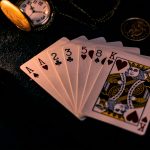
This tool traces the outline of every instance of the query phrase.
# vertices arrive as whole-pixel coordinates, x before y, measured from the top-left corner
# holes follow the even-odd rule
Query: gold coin
[[[27,19],[20,10],[20,9],[11,3],[10,1],[6,0],[2,0],[0,6],[1,4],[1,9],[3,13],[7,16],[8,19],[12,22],[19,28],[26,31],[30,31],[31,29],[30,23],[29,23]]]
[[[134,18],[130,18],[124,21],[121,25],[121,31],[123,36],[130,40],[135,41],[141,41],[147,38],[150,34],[150,24],[145,20],[141,18],[136,18],[136,17]]]

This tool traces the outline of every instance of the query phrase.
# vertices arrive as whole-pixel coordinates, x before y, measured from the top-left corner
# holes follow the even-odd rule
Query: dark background
[[[0,12],[0,90],[0,150],[7,149],[34,149],[38,148],[42,150],[53,149],[86,149],[88,148],[93,149],[97,147],[98,149],[105,148],[128,148],[140,146],[143,147],[149,147],[150,137],[150,127],[144,136],[140,136],[135,134],[102,122],[89,118],[82,122],[77,119],[54,99],[19,69],[20,65],[24,63],[60,38],[65,36],[70,39],[83,35],[87,36],[89,39],[103,36],[108,41],[122,41],[125,46],[130,46],[139,47],[141,50],[141,54],[150,55],[150,37],[140,42],[136,42],[128,40],[122,36],[120,28],[122,22],[126,19],[132,17],[140,17],[150,22],[149,9],[148,0],[136,1],[138,0],[121,0],[121,2],[113,17],[104,23],[99,23],[94,26],[92,21],[91,21],[82,14],[76,10],[74,10],[67,0],[52,0],[53,4],[55,7],[55,16],[53,21],[49,27],[43,31],[33,32],[25,32],[18,29]],[[93,0],[88,3],[84,0],[80,1],[77,0],[76,3],[88,11],[94,17],[99,17],[107,12],[112,5],[112,1],[102,0],[103,1]],[[80,22],[65,16],[62,13],[68,14],[82,21]]]

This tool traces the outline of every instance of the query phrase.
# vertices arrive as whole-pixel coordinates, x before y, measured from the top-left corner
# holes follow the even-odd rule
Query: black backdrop
[[[34,82],[27,77],[19,68],[21,64],[22,64],[60,38],[65,36],[70,39],[83,35],[87,36],[89,39],[104,36],[107,41],[122,41],[125,46],[132,46],[141,48],[141,54],[150,55],[150,37],[142,41],[138,42],[131,41],[124,38],[121,33],[120,28],[121,23],[126,19],[132,17],[139,17],[144,19],[150,21],[148,0],[137,1],[135,0],[121,0],[121,2],[113,17],[105,23],[99,23],[95,28],[91,28],[89,20],[85,17],[83,21],[88,24],[84,24],[62,15],[57,11],[51,25],[45,30],[37,32],[25,32],[18,29],[0,12],[0,89],[0,149],[20,149],[38,148],[42,150],[47,149],[84,149],[89,148],[94,149],[95,147],[100,148],[104,147],[105,148],[128,147],[126,148],[141,146],[148,146],[150,141],[150,131],[149,127],[145,136],[139,136],[121,129],[93,119],[89,118],[82,122],[77,119]],[[80,19],[83,17],[79,13],[72,9],[71,11],[66,8],[71,8],[66,0],[52,0],[53,4],[61,12],[69,14]],[[95,6],[95,16],[99,11],[103,12],[107,10],[102,7],[102,2],[107,2],[103,0],[104,1],[100,1],[101,5],[98,5],[98,1],[93,1],[92,6]],[[84,0],[80,3],[86,8],[90,8],[89,4]]]

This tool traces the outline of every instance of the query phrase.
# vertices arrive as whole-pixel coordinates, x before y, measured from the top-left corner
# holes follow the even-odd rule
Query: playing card
[[[77,90],[77,84],[78,68],[78,60],[79,56],[78,58],[79,54],[78,56],[79,50],[78,51],[79,47],[77,44],[70,43],[65,45],[62,48],[64,56],[65,61],[64,62],[66,66],[68,75],[69,77],[70,82],[72,90],[74,101],[74,107],[76,111],[77,100],[76,96]]]
[[[84,42],[88,40],[86,37],[87,36],[81,35],[83,36],[80,36],[76,38],[71,40],[70,43],[78,44]]]
[[[81,99],[77,98],[77,90],[79,89],[78,86],[78,81],[80,84],[80,80],[78,80],[78,75],[79,59],[79,52],[80,48],[79,44],[81,44],[81,45],[85,43],[88,43],[88,41],[86,37],[85,36],[81,36],[73,40],[70,40],[72,41],[68,44],[65,44],[63,47],[64,56],[66,61],[65,61],[67,68],[67,72],[69,76],[71,85],[72,86],[72,90],[74,95],[75,103],[76,103],[75,106],[77,110],[80,102],[80,100]],[[100,38],[99,41],[104,41],[104,38]],[[79,86],[81,87],[81,83]]]
[[[89,71],[90,65],[92,61],[92,58],[94,54],[94,49],[91,47],[93,47],[92,42],[89,41],[91,40],[87,40],[83,42],[80,42],[79,49],[78,47],[79,53],[78,65],[78,69],[77,76],[78,74],[77,83],[77,91],[76,95],[77,103],[77,107],[76,107],[78,110],[81,103],[82,94],[84,89],[84,86],[86,82],[87,76]],[[103,42],[104,44],[105,40],[102,36],[101,38],[100,36],[99,41],[101,41],[102,44]]]
[[[116,46],[123,47],[123,43],[120,41],[117,41],[113,42],[107,42],[108,45],[112,46]]]
[[[59,78],[61,81],[68,94],[72,104],[72,105],[74,109],[75,104],[73,92],[70,79],[67,69],[66,62],[65,64],[65,59],[63,50],[62,46],[54,48],[49,49],[47,52],[48,55],[52,65],[55,69],[59,77]],[[66,49],[66,52],[68,57],[68,61],[70,62],[74,61],[72,57],[72,51],[71,53],[70,49]]]
[[[37,67],[35,64],[33,59],[32,59],[28,61],[22,65],[21,65],[20,69],[23,71],[32,79],[38,84],[47,92],[52,96],[60,103],[65,107],[71,112],[73,112],[73,110],[70,105],[66,102],[66,98],[65,100],[63,96],[62,98],[61,92],[60,94],[55,87],[54,87],[52,83],[47,80],[43,74]]]
[[[69,42],[63,46],[62,47],[63,54],[64,58],[62,59],[66,60],[64,62],[67,69],[68,76],[70,81],[71,86],[74,99],[74,103],[75,103],[74,107],[76,108],[77,102],[76,98],[77,88],[77,80],[78,66],[78,62],[79,54],[78,54],[79,52],[77,44],[81,43],[87,40],[88,39],[84,36],[80,36],[80,37],[74,39]]]
[[[98,37],[96,41],[93,40],[91,45],[92,45],[95,52],[94,52],[92,61],[91,62],[89,65],[89,71],[87,72],[87,76],[86,81],[84,85],[83,90],[81,97],[80,104],[78,107],[78,112],[80,113],[86,101],[87,97],[91,90],[104,64],[107,57],[106,55],[107,55],[105,51],[106,48],[103,47],[106,47],[106,45],[101,45],[100,46],[101,42]],[[119,49],[118,50],[122,51],[126,51],[129,52],[133,50],[134,49],[136,50],[133,52],[137,53],[139,52],[137,48],[130,49],[125,47],[122,48],[118,48]],[[114,42],[109,43],[108,41],[107,45],[116,45],[121,42],[119,41],[115,42]],[[111,46],[111,48],[113,48],[117,49],[117,48],[117,47]],[[104,49],[104,53],[103,50],[103,48]],[[82,116],[82,114],[79,115]],[[118,46],[120,47],[120,45]]]
[[[81,114],[80,114],[82,107],[84,104],[86,99],[85,99],[88,92],[90,92],[90,90],[92,86],[95,83],[93,83],[96,78],[98,73],[96,72],[99,72],[105,61],[106,57],[106,55],[103,56],[103,55],[102,51],[97,49],[96,51],[95,51],[94,47],[97,44],[105,44],[106,42],[105,38],[103,37],[98,37],[100,38],[90,39],[92,40],[87,40],[85,44],[86,44],[91,47],[93,47],[93,51],[94,51],[93,53],[93,57],[96,57],[94,58],[88,62],[88,58],[87,61],[87,68],[84,64],[84,67],[85,71],[84,69],[85,76],[83,81],[83,79],[79,77],[78,83],[79,83],[80,88],[78,88],[79,93],[80,97],[78,96],[77,100],[78,102],[77,106],[78,112],[80,115],[81,118]],[[110,46],[111,44],[113,45],[118,44],[120,47],[120,41],[118,42],[119,41],[112,43],[111,41]],[[96,67],[93,67],[92,62],[95,61],[94,65],[96,62]],[[83,76],[83,74],[80,75]],[[92,64],[92,68],[91,66]],[[91,72],[90,70],[91,68]]]
[[[106,43],[106,41],[104,37],[96,37],[98,38],[90,39],[89,38],[89,42],[97,43],[101,42],[99,43]]]
[[[123,47],[123,43],[121,41],[107,42],[106,44],[106,40],[102,39],[104,40],[101,39],[101,36],[100,38],[92,39],[88,41],[92,44],[98,44],[96,45],[100,44],[100,45],[104,44],[110,46],[112,46]],[[136,47],[124,47],[124,49],[122,50],[129,52],[129,53],[133,53],[140,54],[140,49]]]
[[[98,37],[94,39],[90,39],[89,42],[92,42],[94,44],[103,44],[101,43],[105,44],[104,43],[111,46],[118,46],[122,47],[123,45],[124,44],[120,41],[106,42],[105,38],[103,37]]]
[[[148,126],[148,119],[150,115],[148,111],[150,108],[150,65],[150,60],[140,56],[122,52],[120,52],[114,49],[112,50],[107,48],[108,52],[108,58],[105,62],[104,66],[95,83],[89,95],[86,103],[83,109],[83,114],[85,115],[108,123],[133,132],[142,135],[145,133]]]
[[[83,92],[81,96],[81,102],[78,108],[78,110],[80,113],[86,101],[87,97],[91,90],[93,86],[96,81],[96,79],[97,79],[100,72],[103,67],[103,65],[104,65],[107,58],[107,51],[106,53],[105,49],[94,48],[94,53],[92,61],[90,65],[89,70],[87,74],[87,76],[85,84],[83,88]],[[82,114],[79,115],[82,116]]]
[[[61,94],[61,96],[65,99],[69,106],[73,108],[72,102],[67,92],[67,91],[63,85],[63,83],[62,83],[56,70],[53,66],[52,62],[51,62],[47,53],[47,51],[51,50],[52,49],[56,49],[60,46],[70,41],[66,38],[62,38],[56,42],[52,45],[48,47],[48,48],[44,50],[33,58],[34,62],[37,66],[42,72],[43,73],[45,78],[51,82],[55,88],[56,90],[57,88],[57,92]]]

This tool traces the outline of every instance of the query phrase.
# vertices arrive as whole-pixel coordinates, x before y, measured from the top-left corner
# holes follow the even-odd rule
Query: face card
[[[144,135],[148,126],[148,120],[150,116],[149,114],[150,104],[150,76],[150,65],[149,67],[150,62],[149,60],[137,55],[130,54],[117,51],[111,51],[110,49],[110,54],[108,51],[108,58],[101,72],[98,77],[83,109],[83,113],[86,115],[108,123],[130,131],[142,135]]]
[[[43,74],[38,68],[35,64],[32,58],[31,60],[27,61],[27,62],[20,66],[20,69],[23,71],[32,79],[39,85],[47,92],[52,96],[60,103],[65,107],[71,112],[72,112],[72,109],[68,104],[64,98],[64,97],[61,96],[61,95],[53,85],[54,84],[50,84],[52,83],[48,81],[50,80],[47,80]]]
[[[78,112],[80,113],[83,107],[90,92],[100,72],[103,67],[104,64],[106,59],[107,59],[107,53],[104,51],[102,50],[106,48],[103,48],[103,45],[101,48],[100,44],[105,44],[100,41],[100,38],[95,39],[97,40],[89,40],[89,42],[93,42],[92,43],[95,48],[95,53],[94,53],[92,61],[90,66],[89,71],[87,74],[87,77],[86,82],[84,86],[83,91],[81,98],[81,102],[78,108]],[[120,41],[116,41],[118,42],[108,42],[107,45],[114,45],[118,46],[117,45],[121,46]],[[130,51],[130,49],[126,50],[126,48],[120,49],[122,52],[123,50],[126,51]],[[82,116],[82,114],[79,115]],[[137,52],[139,51],[134,51]]]
[[[124,51],[129,52],[134,50],[134,49],[137,50],[133,52],[137,53],[139,52],[138,49],[134,48],[133,49],[129,48],[123,47],[124,48],[119,48],[114,46],[110,46],[106,48],[106,46],[98,44],[96,45],[95,46],[95,52],[96,50],[94,57],[95,55],[95,59],[93,59],[90,67],[87,80],[85,85],[84,90],[82,97],[82,102],[79,108],[79,112],[81,112],[82,109],[90,92],[93,87],[94,83],[95,85],[96,78],[100,73],[107,58],[107,53],[105,49],[118,49],[115,51]],[[102,55],[103,53],[103,57]],[[101,61],[101,63],[99,62]],[[100,58],[101,56],[101,59]],[[99,64],[100,63],[100,66]]]
[[[88,70],[84,71],[86,72],[85,76],[86,74],[85,82],[82,80],[82,87],[80,84],[81,87],[80,90],[79,88],[80,93],[79,94],[81,98],[79,100],[79,96],[78,99],[78,106],[77,104],[78,113],[80,116],[81,118],[82,114],[80,114],[81,111],[86,101],[86,98],[88,94],[89,93],[91,88],[94,83],[95,79],[97,78],[98,74],[100,71],[106,59],[106,53],[102,52],[102,50],[98,49],[94,49],[94,45],[99,44],[105,44],[106,42],[106,40],[102,37],[98,37],[100,38],[92,39],[87,41],[86,44],[88,44],[88,46],[93,47],[94,52],[93,55],[94,58],[92,59],[91,63],[89,62],[88,61],[89,65],[87,63],[88,67]],[[120,42],[115,42],[113,43],[113,42],[109,44],[116,45],[119,43],[120,45]],[[79,79],[79,84],[80,82],[81,84],[81,82]]]
[[[85,69],[84,71],[85,75],[84,79],[82,79],[83,73],[80,77],[80,68],[79,69],[78,83],[81,83],[77,85],[79,86],[78,90],[79,92],[78,94],[82,96],[78,97],[77,96],[77,100],[78,104],[77,105],[78,113],[81,112],[82,107],[83,107],[86,100],[87,93],[89,93],[91,88],[94,83],[96,77],[99,73],[101,69],[101,67],[104,65],[100,65],[98,64],[100,63],[95,63],[100,59],[96,58],[95,57],[96,61],[91,61],[90,63],[90,59],[88,62],[88,58],[87,61],[87,65],[89,66],[85,66],[84,69]],[[103,37],[99,37],[99,38],[88,40],[87,40],[86,44],[93,46],[94,44],[96,45],[101,44],[105,44],[106,42],[106,41]],[[108,42],[107,45],[122,46],[122,43],[119,41],[115,41],[117,42]],[[102,55],[101,59],[103,58],[102,64],[106,58],[105,58],[104,59]],[[129,51],[125,49],[127,48],[122,49],[126,51]],[[99,49],[97,49],[98,51],[99,53]],[[99,55],[97,52],[95,53]],[[82,86],[82,90],[81,88],[80,86]],[[82,66],[84,66],[83,63]],[[89,84],[86,83],[90,82],[89,83]],[[137,52],[136,50],[135,52]],[[103,56],[105,57],[105,55]],[[80,65],[78,66],[80,67]]]

